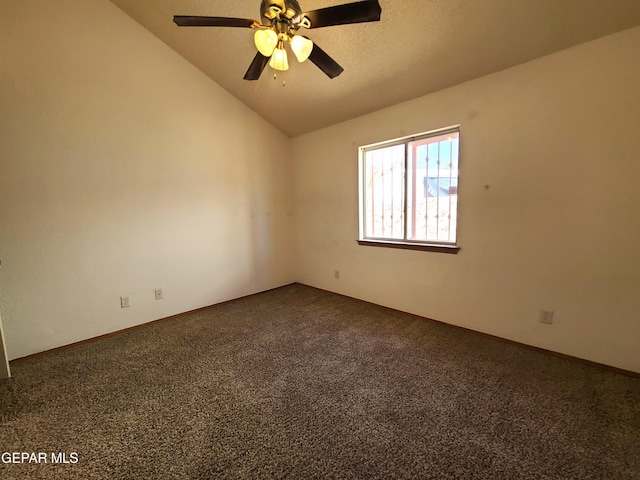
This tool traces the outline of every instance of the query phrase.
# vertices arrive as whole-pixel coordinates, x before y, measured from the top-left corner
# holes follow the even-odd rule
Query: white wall
[[[0,306],[10,359],[288,283],[294,280],[462,326],[622,368],[640,371],[640,252],[640,143],[636,139],[640,116],[640,63],[640,29],[636,28],[290,141],[105,0],[23,0],[4,5],[0,27]],[[459,255],[452,255],[357,246],[357,146],[458,123],[462,125],[461,155]],[[556,310],[555,323],[551,328],[537,322],[540,308]],[[120,295],[132,295],[133,307],[120,309]],[[154,301],[153,288],[164,288],[165,300]],[[341,269],[340,281],[333,278],[334,269]],[[291,254],[296,233],[297,257]]]
[[[0,285],[0,304],[10,359],[15,358],[295,281],[291,255],[292,209],[290,140],[235,99],[106,0],[5,1],[0,19]],[[133,307],[121,310],[118,297],[131,294]],[[165,300],[154,300],[154,288],[164,288]]]
[[[468,328],[625,369],[640,371],[640,140],[640,61],[640,28],[635,28],[467,83],[294,139],[293,145],[299,281],[312,285]],[[461,123],[461,161],[458,255],[358,246],[357,146]],[[555,310],[555,324],[549,327],[538,322],[539,309]],[[341,279],[334,279],[334,269],[341,270]]]

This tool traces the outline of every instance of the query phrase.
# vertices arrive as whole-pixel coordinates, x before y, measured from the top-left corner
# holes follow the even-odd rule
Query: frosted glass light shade
[[[277,48],[273,53],[270,60],[269,65],[273,69],[281,71],[285,71],[289,69],[287,54],[284,48]]]
[[[311,53],[313,48],[313,43],[311,40],[299,35],[297,35],[292,38],[291,43],[291,47],[296,57],[299,62],[303,62],[307,60]]]
[[[255,32],[254,37],[254,42],[258,50],[262,55],[266,57],[270,57],[273,53],[277,45],[278,41],[278,36],[274,30],[268,29],[260,29]]]

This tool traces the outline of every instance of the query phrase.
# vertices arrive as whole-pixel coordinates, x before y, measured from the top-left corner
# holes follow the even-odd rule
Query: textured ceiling
[[[174,14],[183,15],[225,16],[259,19],[260,0],[110,0],[224,88],[290,137],[296,136],[528,61],[541,56],[618,31],[640,25],[640,0],[380,0],[382,15],[380,22],[329,27],[308,31],[307,35],[345,68],[344,73],[332,81],[310,62],[300,64],[290,55],[290,69],[274,78],[274,71],[267,67],[258,81],[250,82],[242,79],[255,53],[252,30],[239,28],[177,27],[172,20]],[[350,0],[299,0],[304,11],[346,3]]]

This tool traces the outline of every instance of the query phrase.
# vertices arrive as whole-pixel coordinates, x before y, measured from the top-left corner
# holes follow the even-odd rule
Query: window
[[[361,147],[359,162],[360,196],[360,244],[420,249],[455,253],[459,250],[456,241],[458,190],[459,127],[457,126],[392,141]]]

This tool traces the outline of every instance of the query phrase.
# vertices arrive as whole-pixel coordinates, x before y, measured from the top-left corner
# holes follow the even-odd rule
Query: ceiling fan
[[[308,59],[312,62],[331,79],[343,73],[343,68],[325,52],[308,38],[297,33],[302,28],[309,29],[348,24],[376,21],[380,21],[381,9],[378,0],[366,0],[319,9],[303,13],[297,0],[262,0],[260,10],[262,22],[250,19],[226,17],[192,16],[176,15],[173,20],[178,26],[217,27],[238,27],[255,29],[254,42],[258,50],[244,77],[245,80],[257,80],[268,63],[271,68],[280,71],[288,70],[288,60],[285,45],[290,44],[291,49],[299,62],[303,62]]]

